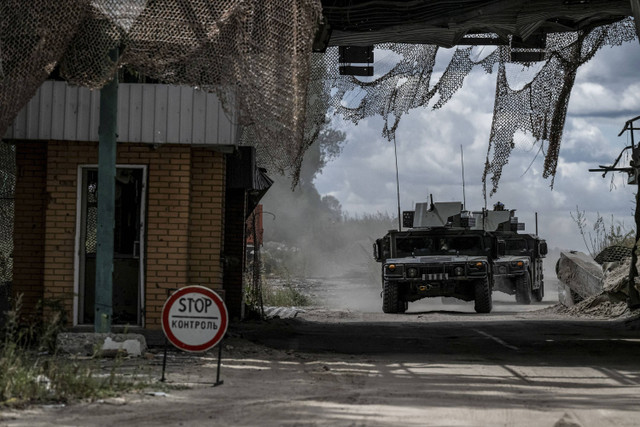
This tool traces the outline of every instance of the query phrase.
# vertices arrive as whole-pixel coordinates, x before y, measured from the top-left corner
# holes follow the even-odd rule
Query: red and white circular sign
[[[181,288],[169,297],[165,303],[162,312],[162,327],[166,337],[173,345],[182,350],[194,352],[205,351],[214,346],[222,339],[226,332],[228,324],[228,313],[224,303],[217,293],[206,287],[193,285]]]

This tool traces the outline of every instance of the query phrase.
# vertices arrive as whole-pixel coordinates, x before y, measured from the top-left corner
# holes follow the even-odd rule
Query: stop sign
[[[214,346],[222,339],[226,332],[228,323],[228,313],[225,305],[221,298],[211,289],[201,286],[188,286],[178,290],[168,298],[163,307],[162,314],[162,327],[166,337],[173,345],[182,350],[194,352],[205,351]]]

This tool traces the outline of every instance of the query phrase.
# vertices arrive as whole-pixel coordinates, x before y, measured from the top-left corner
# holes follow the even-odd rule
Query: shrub
[[[57,335],[62,329],[63,312],[54,308],[59,306],[53,303],[44,303],[40,307],[49,307],[47,322],[27,322],[21,317],[22,299],[20,295],[13,304],[13,308],[6,313],[5,320],[1,333],[0,352],[0,406],[23,406],[30,403],[63,402],[79,399],[95,399],[109,396],[140,387],[145,383],[136,378],[125,377],[117,374],[118,359],[108,375],[102,375],[96,361],[81,361],[58,357],[55,353],[55,343]]]

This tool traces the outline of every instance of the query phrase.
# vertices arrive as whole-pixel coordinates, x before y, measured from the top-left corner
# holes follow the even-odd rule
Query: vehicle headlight
[[[484,271],[486,268],[485,263],[481,262],[482,261],[479,261],[475,262],[470,262],[468,265],[471,270],[476,271]]]
[[[411,267],[407,269],[407,277],[411,278],[415,278],[418,277],[418,269],[414,267]]]
[[[403,274],[404,269],[402,264],[386,264],[385,267],[385,273],[391,275],[397,276]]]
[[[520,260],[521,261],[512,261],[511,263],[511,267],[515,269],[523,269],[525,265],[524,261]]]
[[[464,275],[464,269],[462,266],[458,266],[454,268],[453,272],[455,276],[460,276]]]

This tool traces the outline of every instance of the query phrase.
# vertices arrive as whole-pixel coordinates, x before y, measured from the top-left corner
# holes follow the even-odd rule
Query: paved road
[[[344,306],[310,309],[294,318],[235,324],[224,344],[222,376],[224,386],[210,387],[215,376],[216,350],[197,357],[172,352],[167,375],[171,386],[164,395],[138,395],[52,408],[43,407],[0,415],[0,426],[96,425],[111,426],[201,425],[242,426],[592,426],[640,426],[640,321],[633,322],[573,319],[552,313],[547,304],[519,306],[506,297],[492,314],[476,315],[471,306],[436,303],[412,304],[406,315],[383,315],[379,309],[366,307],[367,298],[378,303],[364,285],[348,288],[349,297],[340,298],[334,294],[342,286],[325,282],[322,292],[340,300]]]
[[[474,314],[473,304],[459,304],[433,299],[410,304],[408,313],[403,315],[387,315],[380,313],[380,291],[366,282],[337,280],[319,282],[311,290],[330,309],[309,311],[292,320],[281,320],[271,327],[242,325],[243,336],[272,348],[320,354],[339,354],[373,362],[358,385],[359,392],[352,391],[354,401],[348,408],[361,416],[367,407],[372,413],[363,418],[365,423],[394,425],[398,422],[419,425],[542,425],[575,426],[640,425],[640,322],[574,319],[556,314],[550,308],[558,301],[553,280],[548,280],[546,302],[529,305],[517,305],[512,296],[494,292],[494,311],[485,315]]]
[[[412,312],[406,315],[385,315],[382,322],[380,314],[336,311],[303,314],[302,319],[282,321],[277,328],[253,328],[250,324],[242,329],[245,337],[273,348],[328,354],[338,353],[370,362],[356,390],[351,391],[354,401],[349,405],[356,418],[368,410],[365,423],[392,425],[399,422],[415,425],[512,425],[603,426],[640,425],[640,332],[638,323],[569,319],[550,314],[521,311],[512,303],[511,309],[487,315],[437,309]]]

